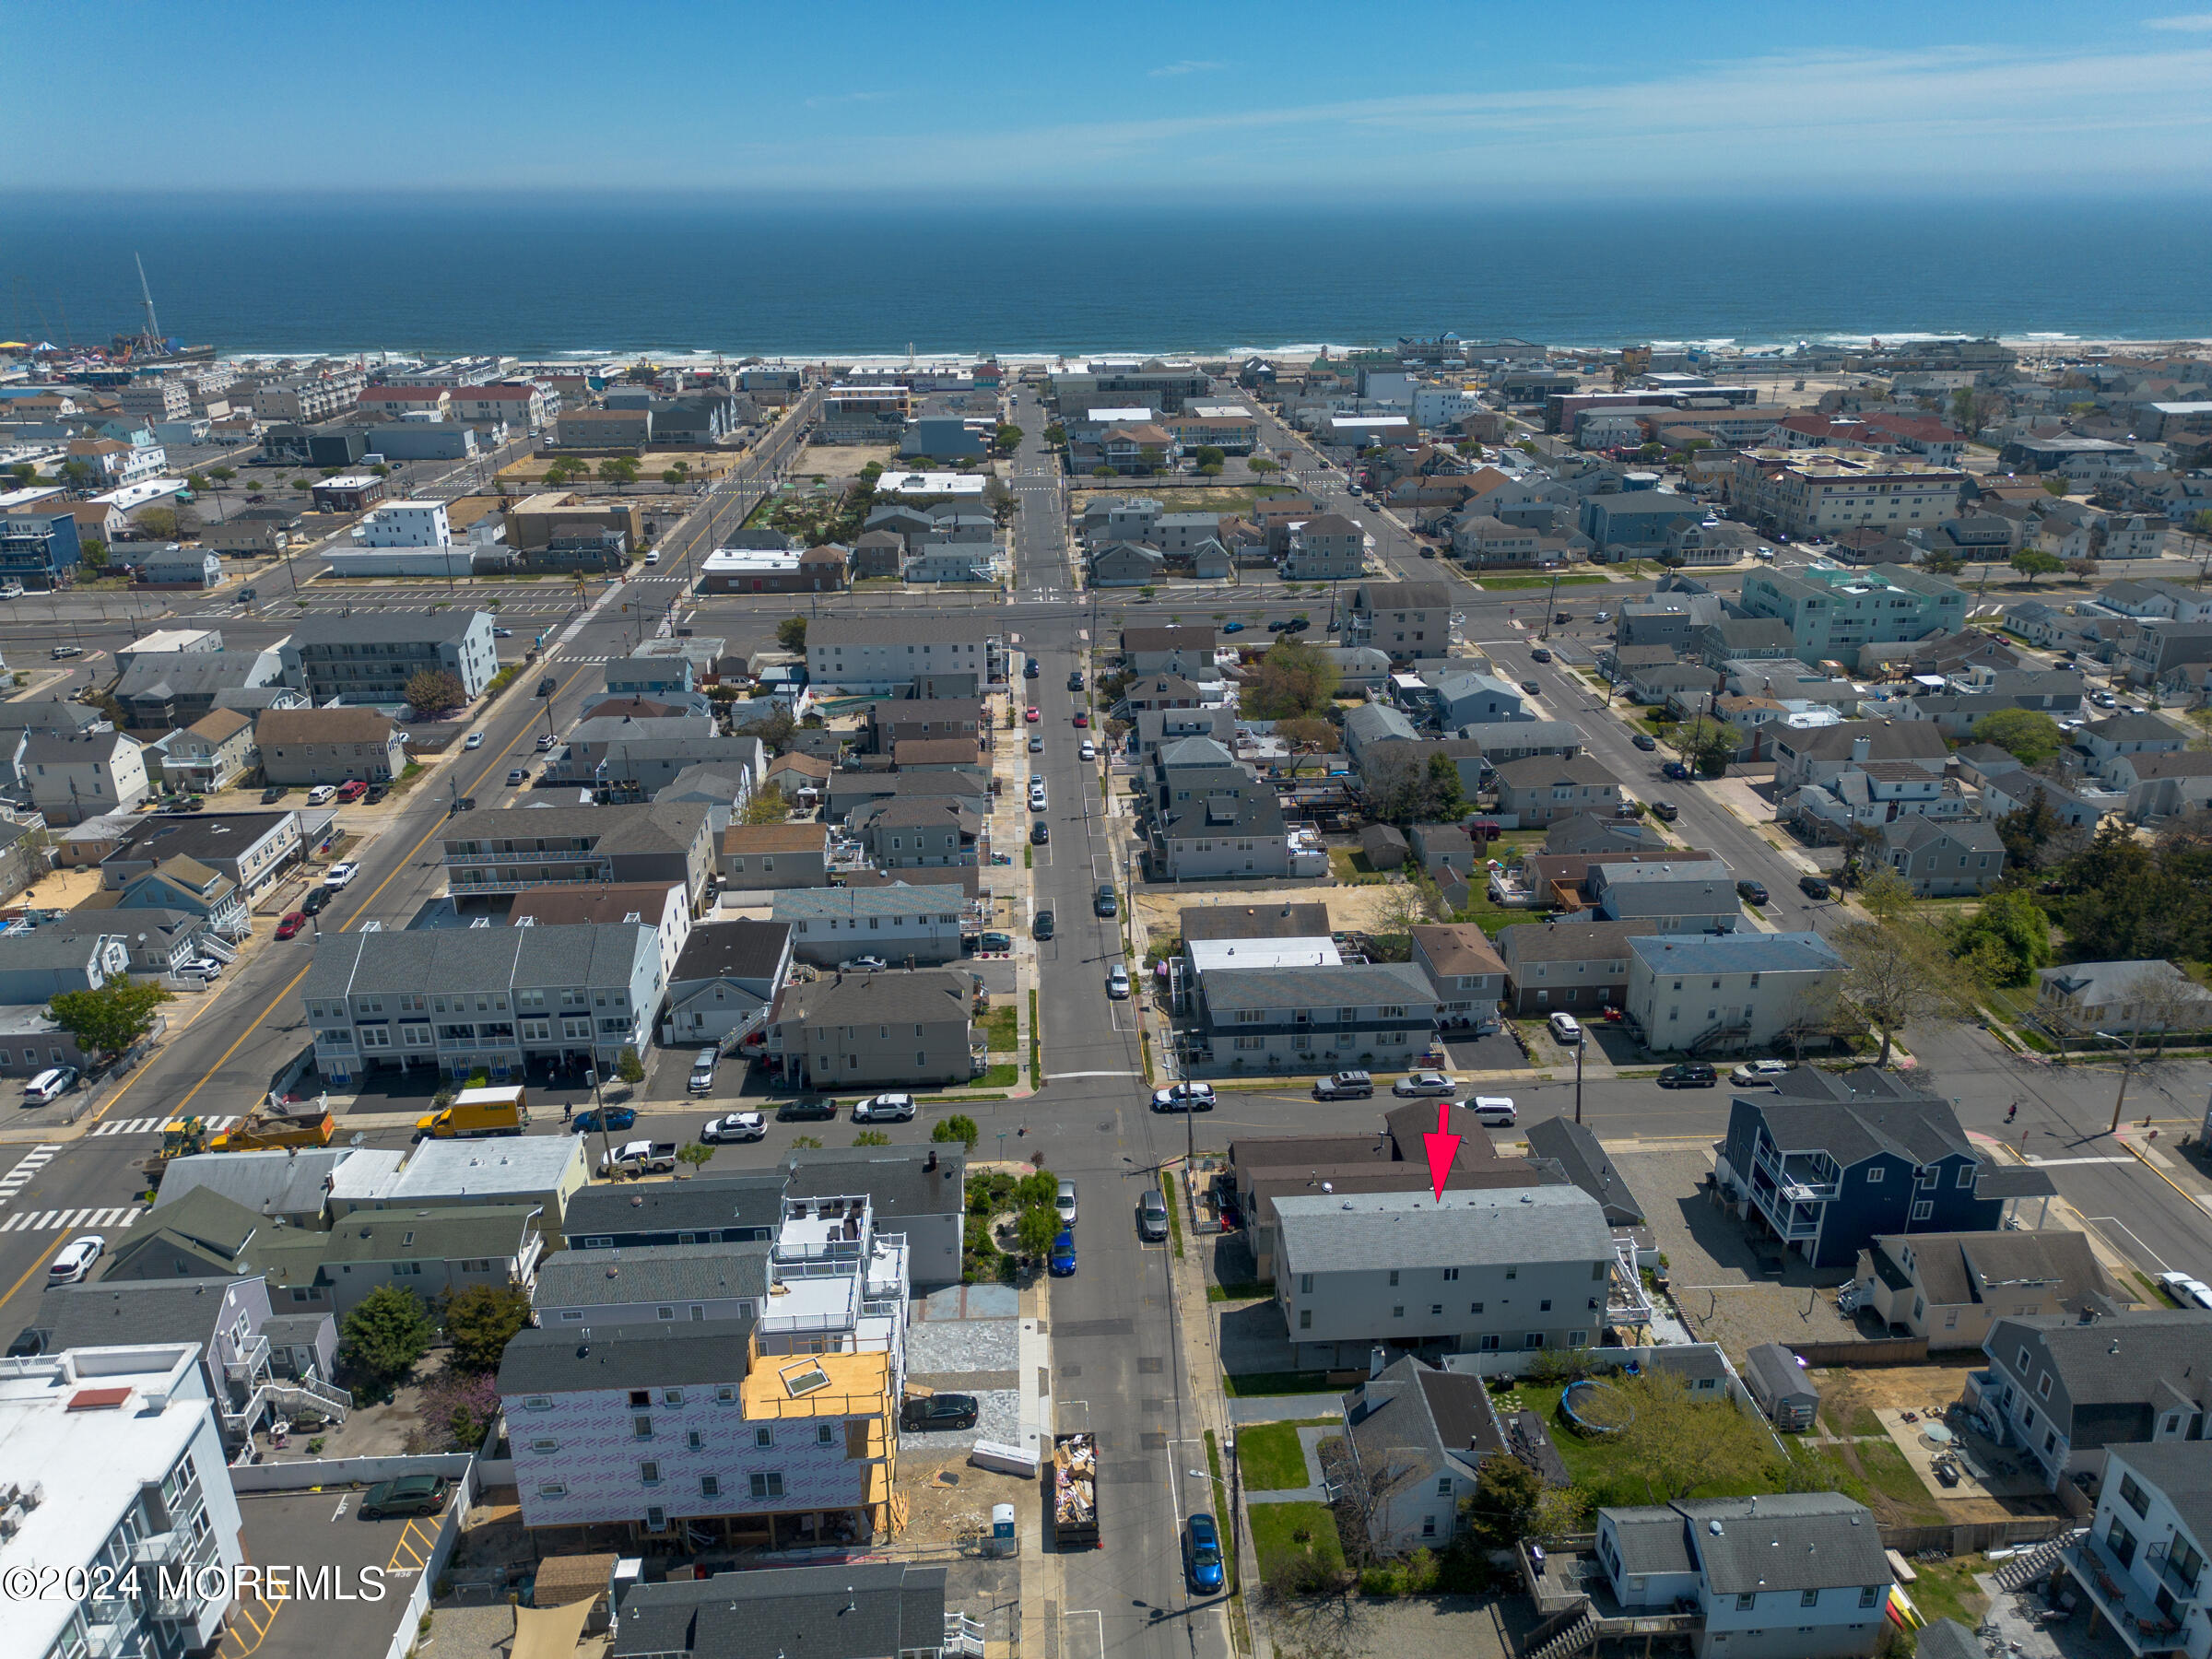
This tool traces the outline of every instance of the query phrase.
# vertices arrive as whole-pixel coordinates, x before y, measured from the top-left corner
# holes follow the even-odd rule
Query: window
[[[1801,1606],[1807,1607],[1818,1606],[1819,1593],[1817,1588],[1805,1590],[1801,1594]]]
[[[1754,1609],[1756,1603],[1756,1594],[1746,1593],[1737,1594],[1736,1601],[1737,1611],[1749,1611]]]
[[[1933,1202],[1924,1200],[1913,1203],[1912,1210],[1912,1219],[1922,1220],[1929,1218],[1932,1215]]]
[[[1400,1280],[1399,1270],[1389,1270],[1388,1283],[1390,1287],[1398,1287]]]
[[[1405,1315],[1405,1308],[1403,1304],[1393,1306],[1392,1314],[1393,1319],[1402,1319]]]
[[[1877,1606],[1880,1594],[1880,1586],[1864,1586],[1860,1591],[1857,1606],[1861,1608],[1871,1608]]]
[[[1300,1290],[1301,1294],[1311,1294],[1313,1288],[1313,1276],[1309,1273],[1300,1275]]]
[[[1446,1267],[1441,1274],[1442,1279],[1446,1282],[1454,1282],[1459,1278],[1460,1271],[1457,1267]]]
[[[2053,1375],[2047,1372],[2039,1381],[2036,1391],[2038,1397],[2045,1400],[2049,1398],[2053,1384]]]
[[[1881,1183],[1887,1172],[1884,1168],[1877,1166],[1868,1169],[1865,1173],[1865,1180],[1868,1184]]]
[[[1441,1317],[1442,1313],[1442,1304],[1430,1304],[1430,1317]]]
[[[650,1416],[638,1416],[633,1418],[633,1437],[641,1440],[650,1440],[653,1436],[653,1421]]]
[[[835,1426],[828,1422],[818,1423],[816,1431],[818,1445],[830,1445],[835,1443],[836,1434]]]
[[[765,1449],[773,1445],[773,1430],[764,1425],[756,1427],[754,1436],[756,1447]]]
[[[1299,1329],[1303,1330],[1308,1330],[1312,1328],[1312,1311],[1308,1309],[1300,1309],[1299,1318]]]
[[[781,1472],[755,1472],[750,1477],[751,1496],[756,1500],[780,1498],[783,1495],[783,1483]]]
[[[1527,1334],[1524,1342],[1524,1347],[1529,1349],[1541,1349],[1545,1345],[1544,1335],[1540,1332],[1532,1332]]]
[[[2132,1476],[2124,1474],[2121,1484],[2120,1496],[2140,1518],[2147,1518],[2147,1496]]]
[[[1437,1521],[1433,1515],[1428,1515],[1423,1517],[1422,1534],[1423,1537],[1432,1537],[1436,1535],[1437,1530]]]
[[[647,1460],[640,1465],[641,1481],[648,1486],[658,1485],[660,1478],[660,1466],[657,1461]]]
[[[559,1450],[559,1441],[551,1439],[537,1439],[531,1441],[531,1449],[534,1454],[541,1455],[553,1453]]]
[[[700,1477],[700,1495],[706,1498],[719,1497],[719,1481],[717,1477],[711,1475]]]
[[[554,1499],[565,1497],[567,1488],[565,1482],[540,1482],[538,1492],[541,1499]]]
[[[1483,1313],[1485,1307],[1485,1302],[1477,1300],[1470,1303],[1470,1314],[1479,1315]]]
[[[1552,1299],[1541,1299],[1539,1311],[1548,1312],[1552,1308]]]

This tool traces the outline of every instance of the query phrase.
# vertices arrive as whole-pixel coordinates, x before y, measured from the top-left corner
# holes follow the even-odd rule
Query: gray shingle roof
[[[547,1257],[539,1269],[533,1301],[538,1308],[583,1308],[659,1300],[758,1299],[767,1295],[769,1243],[764,1242],[649,1246],[595,1251],[565,1251]]]
[[[1686,972],[1695,974],[1805,971],[1842,969],[1842,959],[1826,939],[1814,933],[1768,934],[1747,930],[1718,935],[1659,935],[1630,940],[1627,947],[1655,974]],[[1610,878],[1625,866],[1603,866]]]
[[[897,1562],[857,1561],[844,1565],[717,1573],[711,1578],[636,1584],[620,1600],[618,1635],[609,1652],[610,1659],[682,1653],[698,1659],[871,1659],[943,1643],[946,1569]]]
[[[1845,1169],[1883,1152],[1924,1166],[1951,1156],[1976,1156],[1948,1102],[1933,1098],[1835,1102],[1770,1098],[1750,1101],[1759,1111],[1777,1147],[1785,1153],[1823,1149]]]
[[[618,1188],[591,1185],[570,1196],[562,1229],[570,1241],[629,1232],[697,1231],[739,1228],[774,1228],[781,1216],[782,1179],[771,1171],[734,1176],[700,1178],[687,1182]]]
[[[1889,1583],[1891,1577],[1874,1514],[1864,1506],[1837,1493],[1781,1493],[1737,1499],[1680,1500],[1671,1505],[1691,1528],[1711,1593],[1720,1595]]]
[[[489,843],[494,851],[514,850],[525,853],[547,849],[566,853],[577,841],[602,854],[688,851],[700,837],[709,818],[706,805],[683,801],[605,806],[519,807],[477,813],[450,820],[441,838],[443,843]]]
[[[935,968],[834,974],[788,990],[778,1016],[784,1023],[833,1026],[888,1023],[929,1023],[968,1019],[969,982],[965,972]]]
[[[1431,1009],[1437,997],[1423,975],[1408,963],[1219,969],[1204,976],[1204,996],[1214,1017],[1241,1008],[1365,1006],[1401,1003]]]
[[[2145,1405],[2171,1388],[2194,1398],[2204,1399],[2212,1362],[2212,1312],[2195,1309],[2155,1311],[2110,1314],[2086,1325],[2061,1315],[2001,1319],[1993,1324],[1984,1349],[2011,1366],[2021,1345],[2041,1352],[2063,1382],[2076,1418],[2075,1444],[2088,1443],[2079,1426],[2084,1407]]]
[[[833,1147],[794,1151],[784,1159],[785,1194],[795,1199],[866,1193],[878,1226],[918,1217],[958,1215],[964,1211],[965,1150],[957,1143],[912,1148]]]
[[[1611,1237],[1597,1202],[1574,1186],[1462,1191],[1447,1190],[1441,1202],[1429,1192],[1277,1198],[1276,1205],[1284,1263],[1295,1272],[1347,1272],[1386,1268],[1490,1263],[1580,1262],[1610,1259]]]
[[[240,1278],[209,1277],[170,1280],[112,1281],[71,1286],[43,1300],[33,1322],[51,1333],[47,1351],[57,1352],[69,1347],[188,1341],[208,1343],[223,1312],[226,1288],[242,1282]]]
[[[483,988],[628,985],[639,958],[658,951],[657,930],[641,924],[582,924],[535,927],[326,934],[300,994],[306,999],[336,1000],[351,994]]]
[[[754,1321],[735,1317],[712,1324],[638,1324],[553,1329],[525,1328],[508,1343],[499,1371],[498,1387],[501,1395],[743,1383],[749,1363]]]
[[[1610,1160],[1592,1129],[1566,1118],[1551,1117],[1529,1124],[1525,1135],[1531,1156],[1558,1161],[1572,1184],[1592,1196],[1603,1206],[1608,1226],[1641,1225],[1645,1218],[1641,1205]]]
[[[788,923],[741,920],[701,924],[692,930],[670,976],[672,982],[716,978],[752,980],[767,978],[774,972],[792,932]]]

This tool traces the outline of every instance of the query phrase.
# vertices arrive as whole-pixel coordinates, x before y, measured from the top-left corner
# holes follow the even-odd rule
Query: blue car
[[[571,1126],[576,1133],[597,1133],[604,1129],[610,1132],[627,1130],[633,1126],[637,1118],[636,1111],[624,1105],[590,1110],[575,1114]]]
[[[1077,1273],[1077,1256],[1076,1244],[1071,1230],[1063,1229],[1053,1241],[1048,1261],[1049,1274],[1053,1277],[1072,1277]]]
[[[1244,630],[1246,625],[1241,621],[1230,621],[1224,625],[1223,631],[1228,634]]]
[[[1203,1593],[1219,1592],[1224,1586],[1223,1559],[1215,1520],[1209,1513],[1198,1512],[1191,1515],[1187,1522],[1183,1544],[1187,1577],[1192,1589]]]

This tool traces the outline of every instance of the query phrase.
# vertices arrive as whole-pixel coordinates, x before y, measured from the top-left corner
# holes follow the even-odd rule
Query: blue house
[[[1783,1243],[1797,1250],[1814,1268],[1850,1268],[1877,1235],[1989,1230],[2000,1227],[2006,1199],[2018,1195],[1977,1154],[1947,1100],[1906,1093],[1889,1075],[1865,1070],[1843,1077],[1802,1069],[1787,1074],[1774,1094],[1735,1098],[1714,1175],[1725,1198],[1740,1216],[1759,1218]]]
[[[52,588],[64,572],[75,570],[81,561],[82,550],[76,520],[71,510],[55,511],[44,505],[0,515],[0,582],[12,581],[31,587]]]

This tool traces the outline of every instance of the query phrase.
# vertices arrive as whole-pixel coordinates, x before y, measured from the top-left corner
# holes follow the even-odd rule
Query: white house
[[[973,674],[980,688],[994,679],[998,633],[984,621],[956,616],[918,616],[903,613],[894,617],[825,616],[815,622],[807,637],[807,666],[811,684],[858,689],[889,690],[913,685],[918,677]]]
[[[2212,1445],[2205,1441],[2146,1441],[2108,1447],[2105,1476],[2093,1518],[2085,1534],[2068,1543],[2062,1553],[2071,1577],[2133,1652],[2177,1653],[2198,1659],[2212,1652],[2212,1614],[2201,1601],[2208,1550],[2212,1552]]]
[[[1747,930],[1729,933],[1653,936],[1629,939],[1630,968],[1627,1009],[1654,1051],[1695,1053],[1724,1047],[1742,1051],[1771,1046],[1791,1025],[1817,1012],[1842,976],[1843,963],[1832,947],[1816,932],[1772,934]]]

